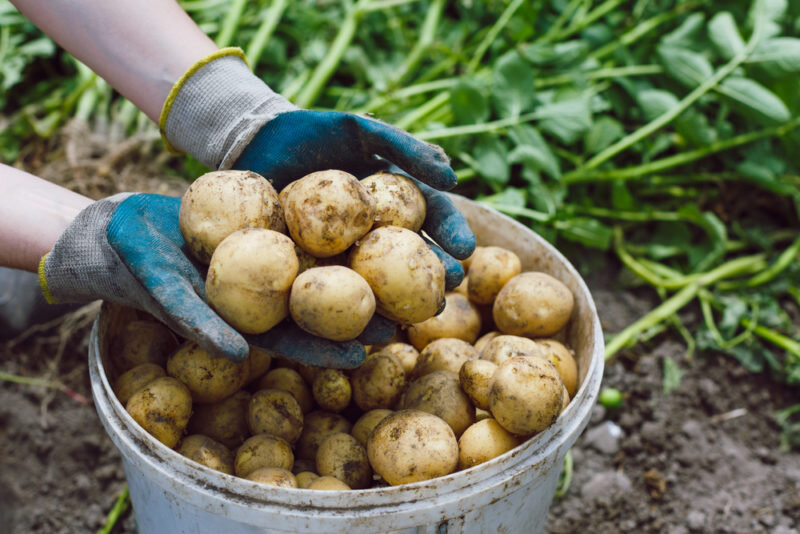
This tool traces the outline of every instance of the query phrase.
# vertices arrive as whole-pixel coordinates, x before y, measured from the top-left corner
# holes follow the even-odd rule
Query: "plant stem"
[[[608,0],[583,17],[571,24],[567,28],[552,35],[548,41],[562,41],[571,35],[583,29],[613,10],[626,0]]]
[[[401,66],[391,78],[388,84],[389,89],[399,86],[408,75],[416,69],[423,57],[423,55],[434,41],[436,31],[440,22],[443,9],[445,5],[445,0],[434,0],[428,10],[419,38]]]
[[[273,0],[272,4],[267,12],[265,17],[251,40],[245,53],[251,68],[255,70],[259,62],[265,48],[282,17],[283,13],[288,5],[288,0]]]
[[[500,129],[531,121],[542,117],[539,112],[534,112],[523,115],[479,124],[457,126],[430,131],[416,132],[415,134],[419,139],[427,140],[438,139],[491,132]],[[403,127],[398,124],[398,127]]]
[[[506,26],[517,9],[523,4],[523,0],[513,0],[506,8],[481,42],[474,53],[471,60],[467,66],[466,73],[473,73],[478,67],[483,56],[488,49],[500,33]]]
[[[394,125],[401,129],[407,130],[418,123],[421,123],[422,119],[442,106],[449,102],[450,94],[445,92],[446,93],[441,93],[429,101],[424,105],[418,108],[404,116]]]
[[[639,76],[659,74],[663,73],[663,67],[656,65],[633,65],[629,66],[612,68],[605,68],[573,74],[569,74],[536,79],[533,86],[537,88],[542,88],[572,83],[581,77],[592,80],[596,79],[615,78],[631,76]]]
[[[247,4],[247,0],[233,0],[221,27],[220,31],[215,40],[216,45],[221,48],[229,46],[238,27],[244,10]]]
[[[116,500],[111,510],[108,515],[105,523],[101,529],[99,529],[97,534],[109,534],[111,533],[119,518],[128,508],[130,504],[129,493],[129,489],[126,484],[120,496]]]

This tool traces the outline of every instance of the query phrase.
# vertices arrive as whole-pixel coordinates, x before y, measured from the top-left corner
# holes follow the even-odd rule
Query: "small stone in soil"
[[[605,500],[623,495],[632,489],[632,485],[630,480],[625,474],[615,471],[605,471],[597,473],[586,483],[582,486],[581,491],[582,498],[588,501],[592,501],[601,499]]]
[[[619,450],[619,441],[623,434],[622,429],[617,425],[611,421],[606,421],[589,430],[586,435],[586,441],[588,445],[605,454],[610,455],[616,454]]]

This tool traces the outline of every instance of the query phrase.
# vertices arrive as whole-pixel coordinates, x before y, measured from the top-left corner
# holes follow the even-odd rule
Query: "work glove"
[[[206,304],[203,268],[192,259],[179,228],[178,219],[181,198],[157,195],[123,193],[96,202],[85,208],[67,228],[49,253],[43,257],[39,267],[39,277],[45,298],[51,303],[84,302],[103,299],[149,312],[182,337],[196,342],[211,354],[241,361],[247,357],[250,343],[309,365],[346,368],[358,366],[365,358],[364,344],[384,343],[395,333],[392,323],[376,314],[365,337],[349,342],[334,342],[308,334],[288,320],[262,335],[242,336],[222,319]]]

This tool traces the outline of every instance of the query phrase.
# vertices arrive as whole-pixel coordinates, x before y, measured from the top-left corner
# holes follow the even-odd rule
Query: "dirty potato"
[[[431,372],[443,370],[458,374],[463,364],[468,360],[478,358],[479,354],[472,345],[460,339],[452,338],[441,338],[432,342],[424,348],[421,352],[414,370],[412,374],[415,377],[420,377]]]
[[[388,226],[397,226],[418,232],[422,226],[426,215],[426,202],[424,196],[414,182],[406,176],[385,171],[380,171],[361,180],[361,182],[375,200],[376,210],[373,227]]]
[[[459,458],[458,469],[465,469],[483,463],[503,454],[518,446],[521,442],[520,438],[507,431],[493,419],[489,418],[477,422],[466,429],[459,439]]]
[[[231,395],[242,387],[247,379],[249,372],[247,359],[239,364],[225,357],[214,357],[194,342],[188,340],[173,354],[168,358],[166,366],[167,374],[179,380],[187,386],[191,392],[193,401],[197,403],[212,403],[217,402]]]
[[[313,490],[330,491],[347,491],[351,489],[349,486],[337,478],[329,476],[320,476],[312,481],[308,486],[307,489]]]
[[[354,424],[351,431],[351,435],[363,446],[366,447],[369,435],[377,424],[386,417],[394,413],[393,410],[385,409],[372,409],[363,414]]]
[[[346,418],[339,414],[321,411],[313,411],[305,416],[302,434],[297,442],[295,449],[298,458],[310,460],[315,460],[317,451],[321,442],[329,435],[334,433],[341,432],[350,433],[352,425]]]
[[[479,311],[464,295],[454,292],[445,294],[446,304],[444,309],[441,313],[422,322],[413,324],[408,328],[407,333],[410,342],[419,350],[423,349],[434,340],[442,338],[456,338],[461,339],[471,344],[475,342],[481,330],[481,319]]]
[[[241,390],[228,397],[215,403],[193,405],[193,412],[188,424],[187,431],[192,434],[199,434],[207,436],[231,449],[237,448],[250,434],[247,420],[248,408],[251,395],[246,390]]]
[[[512,251],[497,246],[486,246],[476,250],[471,259],[468,280],[468,294],[471,301],[480,304],[492,304],[495,298],[506,282],[521,272],[521,263],[519,257]]]
[[[118,377],[114,384],[113,389],[120,403],[124,406],[133,394],[153,380],[165,376],[166,373],[163,367],[153,363],[143,363],[127,371]]]
[[[459,381],[462,389],[476,407],[484,410],[488,410],[488,401],[489,387],[491,379],[498,366],[491,361],[479,359],[465,361],[459,372]]]
[[[330,435],[320,444],[316,456],[317,473],[322,476],[332,476],[344,482],[352,489],[363,489],[369,487],[372,481],[372,469],[369,463],[366,450],[354,437],[346,433],[335,433]]]
[[[192,406],[191,394],[186,386],[175,378],[169,377],[162,377],[154,380],[133,394],[126,405],[126,410],[137,423],[147,432],[166,446],[172,448],[178,443],[184,432],[191,414]]]
[[[402,408],[424,411],[436,415],[450,425],[456,437],[460,436],[464,430],[475,422],[475,407],[460,386],[458,375],[448,371],[435,371],[419,378],[410,384],[402,399]]]
[[[169,354],[173,352],[179,345],[177,337],[165,326],[159,322],[148,320],[135,320],[124,325],[116,335],[111,346],[111,355],[115,368],[122,373],[144,363],[153,363],[163,367]]]
[[[536,342],[542,349],[543,354],[557,369],[565,386],[570,398],[574,396],[577,389],[577,366],[572,351],[563,344],[558,341],[551,339],[537,339]]]
[[[265,389],[257,391],[252,395],[248,409],[248,425],[253,434],[267,433],[281,438],[293,445],[301,435],[303,428],[303,414],[297,401],[289,392],[276,389]]]
[[[244,384],[249,384],[260,378],[270,369],[274,353],[265,349],[250,344],[248,359],[248,376]]]
[[[498,365],[513,357],[519,356],[534,357],[544,357],[544,352],[536,342],[528,338],[510,335],[500,335],[495,337],[488,342],[480,353],[480,359],[489,361]]]
[[[234,474],[234,453],[224,445],[206,436],[195,434],[184,437],[176,451],[191,460],[210,468],[230,475]]]
[[[257,434],[249,438],[237,449],[234,461],[234,469],[236,476],[245,477],[257,469],[265,467],[275,467],[291,471],[294,461],[294,455],[291,447],[284,439],[268,434]]]
[[[354,403],[362,410],[368,410],[393,407],[401,395],[406,384],[406,374],[401,363],[396,357],[389,353],[378,352],[365,361],[361,366],[354,370],[351,379]]]
[[[337,413],[345,409],[350,403],[352,392],[351,384],[347,376],[341,371],[337,369],[324,369],[317,374],[312,385],[312,390],[313,396],[318,406],[324,411]]]
[[[272,486],[284,488],[298,488],[298,482],[294,474],[290,470],[274,467],[263,467],[250,472],[245,478],[248,480]]]
[[[493,330],[486,333],[476,340],[474,344],[475,349],[480,353],[490,341],[502,333]]]
[[[295,475],[297,482],[297,487],[301,489],[308,489],[311,483],[316,479],[320,478],[318,474],[310,471],[301,471]]]
[[[258,381],[257,385],[257,389],[277,389],[289,392],[297,401],[303,414],[310,412],[313,408],[314,400],[310,389],[299,372],[293,369],[284,367],[271,370]]]
[[[497,329],[506,334],[535,338],[552,336],[562,329],[570,318],[574,304],[574,298],[568,287],[554,277],[542,272],[524,272],[509,280],[497,296],[492,310]]]

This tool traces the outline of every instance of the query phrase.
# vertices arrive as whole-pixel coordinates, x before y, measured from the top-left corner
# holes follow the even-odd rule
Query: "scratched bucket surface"
[[[562,338],[574,350],[579,370],[579,391],[554,425],[510,452],[476,467],[429,481],[386,488],[340,492],[277,488],[226,475],[190,461],[148,435],[133,420],[117,400],[107,379],[109,334],[114,324],[124,320],[111,306],[105,305],[94,325],[90,345],[90,376],[95,404],[104,427],[121,453],[139,534],[164,533],[174,534],[195,533],[233,534],[287,532],[369,534],[384,532],[421,533],[542,533],[565,455],[588,423],[599,389],[603,372],[603,338],[594,303],[584,281],[562,255],[534,232],[502,214],[462,197],[451,196],[472,227],[480,245],[498,245],[517,252],[524,270],[543,270],[564,282],[575,295],[575,309]]]

